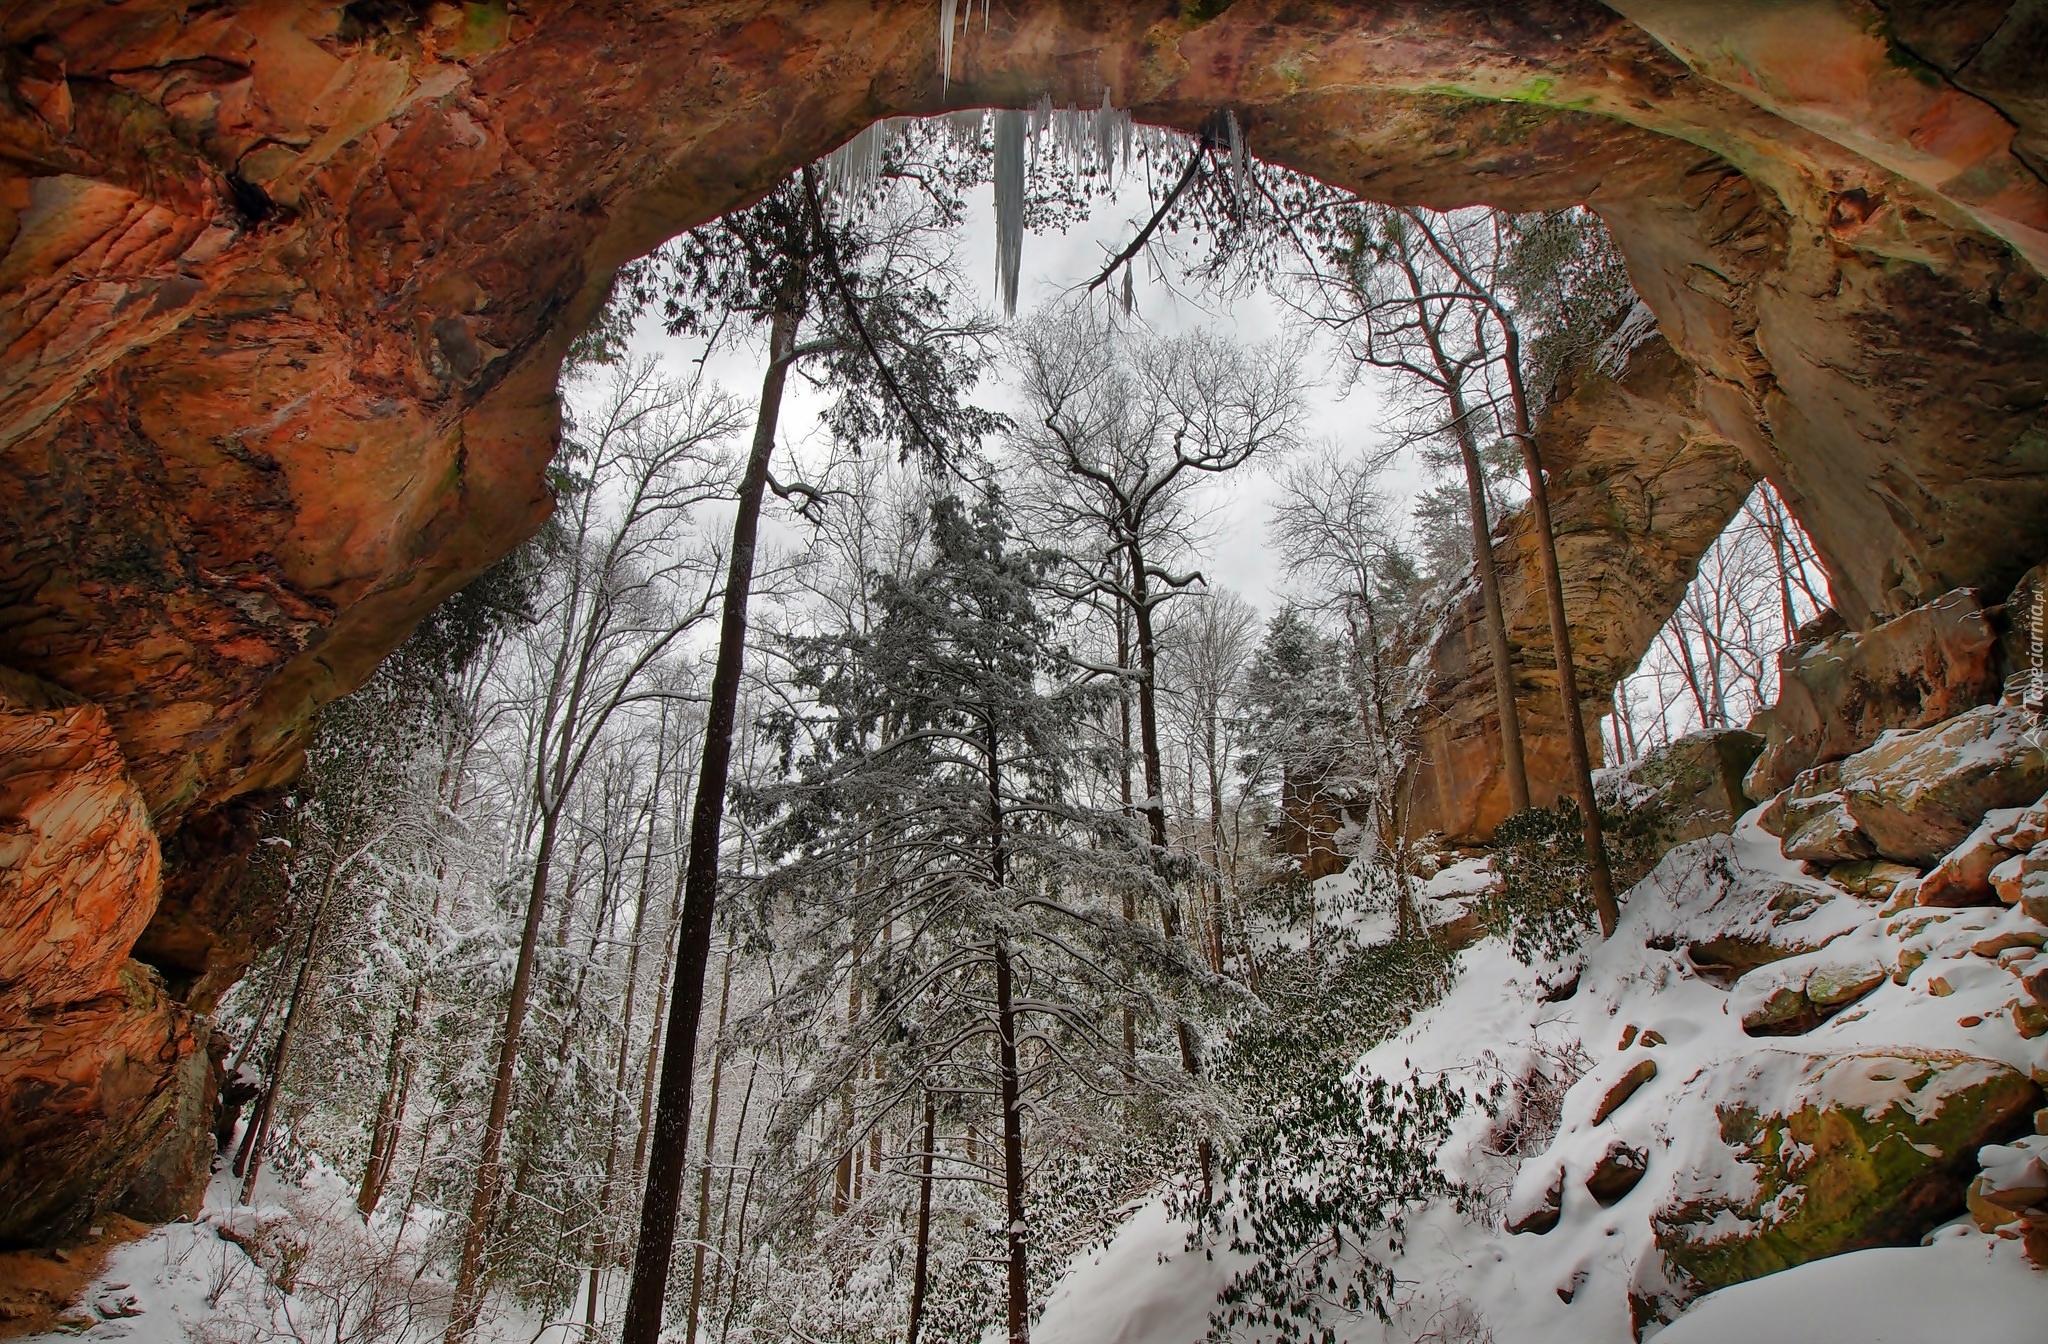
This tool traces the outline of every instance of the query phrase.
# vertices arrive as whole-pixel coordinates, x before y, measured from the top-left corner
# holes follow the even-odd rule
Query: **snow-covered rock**
[[[2025,940],[2048,932],[2021,907],[1886,909],[1891,892],[1910,897],[1912,870],[1850,870],[1862,892],[1814,875],[1788,859],[1753,811],[1733,831],[1677,847],[1626,895],[1616,936],[1587,946],[1569,997],[1556,989],[1572,969],[1521,966],[1495,938],[1466,950],[1450,994],[1360,1061],[1359,1068],[1392,1080],[1463,1077],[1477,1096],[1497,1081],[1557,1077],[1566,1088],[1531,1145],[1502,1144],[1516,1110],[1468,1108],[1437,1158],[1478,1196],[1478,1213],[1437,1205],[1414,1214],[1400,1249],[1376,1249],[1398,1278],[1393,1324],[1362,1317],[1337,1337],[1358,1344],[1429,1337],[1492,1338],[1496,1344],[1619,1344],[1669,1326],[1668,1340],[1933,1340],[1949,1333],[1871,1333],[1860,1302],[1808,1303],[1805,1296],[1881,1282],[1875,1301],[1926,1300],[1972,1305],[1966,1337],[2001,1343],[2039,1338],[2048,1274],[2029,1267],[2023,1248],[2048,1241],[2024,1216],[1987,1234],[1965,1219],[1923,1249],[1911,1244],[1963,1210],[1981,1150],[1989,1171],[2031,1124],[2048,1066],[2048,959]],[[1060,1341],[1102,1337],[1124,1344],[1189,1344],[1230,1272],[1196,1252],[1154,1206],[1101,1256],[1078,1263],[1047,1321]],[[1771,984],[1826,1010],[1794,1037],[1761,1041],[1744,1030],[1743,995]],[[1642,1154],[1642,1172],[1627,1189],[1590,1181],[1622,1151]],[[2029,1035],[2021,1009],[2041,1011],[2043,1031]],[[1787,1285],[1800,1285],[1800,1312],[1786,1311]],[[1583,1062],[1559,1074],[1552,1062],[1571,1051]],[[1082,1302],[1101,1317],[1092,1334],[1078,1313]]]
[[[1657,1344],[1814,1344],[1826,1341],[1853,1341],[1857,1344],[1926,1344],[1950,1339],[1976,1344],[2038,1344],[2048,1312],[2048,1277],[2030,1267],[2015,1244],[1956,1231],[1939,1236],[1927,1247],[1875,1249],[1824,1259],[1715,1293],[1701,1300],[1657,1338]]]
[[[1931,864],[1967,839],[1989,811],[2033,804],[2048,788],[2048,755],[2037,742],[2039,724],[2030,712],[2014,707],[1989,704],[1917,732],[1890,733],[1872,747],[1843,761],[1841,789],[1849,812],[1883,858],[1915,864]]]
[[[1929,1227],[1960,1212],[1978,1148],[2028,1125],[2042,1095],[2032,1080],[2006,1064],[1936,1052],[1841,1052],[1818,1055],[1765,1049],[1706,1069],[1687,1085],[1677,1106],[1716,1123],[1692,1128],[1672,1152],[1673,1169],[1652,1220],[1657,1261],[1640,1266],[1632,1306],[1638,1328],[1653,1320],[1670,1321],[1693,1296],[1824,1257],[1874,1246],[1912,1244]]]

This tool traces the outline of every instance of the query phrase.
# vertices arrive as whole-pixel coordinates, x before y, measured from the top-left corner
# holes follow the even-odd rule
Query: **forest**
[[[1316,1338],[1328,1236],[1367,1235],[1449,1186],[1427,1159],[1464,1092],[1361,1088],[1350,1063],[1444,993],[1458,963],[1416,907],[1415,885],[1446,857],[1407,828],[1400,779],[1414,749],[1420,653],[1451,594],[1492,577],[1490,522],[1528,502],[1530,418],[1628,324],[1636,304],[1619,257],[1594,216],[1380,208],[1246,156],[1228,126],[1201,137],[1139,132],[1102,114],[1042,111],[887,124],[621,274],[603,321],[574,352],[546,528],[430,616],[364,688],[326,711],[302,779],[272,818],[258,877],[292,892],[293,923],[226,1004],[237,1198],[296,1209],[295,1285],[339,1340],[467,1339],[499,1317],[562,1324],[569,1338],[643,1338],[650,1231],[675,1247],[652,1271],[654,1319],[683,1340],[967,1340],[994,1326],[1021,1342],[1068,1261],[1162,1192],[1203,1236],[1256,1251],[1214,1317]],[[1812,548],[1763,486],[1713,552],[1642,672],[1617,690],[1602,742],[1622,762],[1691,728],[1738,724],[1771,698],[1774,649],[1823,603]],[[1014,312],[1023,232],[1060,230],[1135,177],[1154,216],[1097,275],[1037,308]],[[1234,475],[1278,482],[1262,541],[1285,568],[1287,599],[1268,611],[1204,577],[1205,544]],[[1142,266],[1223,304],[1259,288],[1343,361],[1321,368],[1302,334],[1247,345],[1214,328],[1161,332],[1131,302]],[[1327,380],[1370,383],[1377,431],[1362,443],[1309,442],[1305,404]],[[982,307],[963,255],[968,193],[994,185],[1007,313]],[[633,350],[646,325],[765,362],[758,391]],[[792,380],[824,397],[824,442],[786,448],[777,420]],[[1280,1192],[1340,1151],[1364,1165],[1311,1200]],[[1334,1296],[1376,1310],[1390,1281],[1369,1262]],[[1599,915],[1574,907],[1559,938],[1593,937]],[[271,1337],[260,1294],[242,1327]]]

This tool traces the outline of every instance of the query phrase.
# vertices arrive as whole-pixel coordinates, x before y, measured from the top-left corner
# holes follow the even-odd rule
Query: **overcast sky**
[[[1209,486],[1209,536],[1202,567],[1210,580],[1271,611],[1285,582],[1265,547],[1266,514],[1277,487],[1274,463],[1255,463]],[[1020,284],[1019,318],[1090,280],[1110,254],[1124,246],[1142,223],[1150,205],[1142,177],[1132,173],[1115,198],[1098,202],[1090,217],[1065,235],[1026,232]],[[1162,334],[1207,327],[1248,343],[1269,340],[1286,333],[1282,305],[1262,292],[1216,302],[1205,310],[1200,294],[1181,294],[1150,276],[1141,263],[1136,291],[1137,317]],[[1347,453],[1366,451],[1379,441],[1380,410],[1369,385],[1343,393],[1343,376],[1329,342],[1312,345],[1307,376],[1312,380],[1307,439],[1330,443]],[[994,223],[991,190],[985,185],[972,191],[960,256],[964,273],[981,284],[981,302],[996,306]],[[780,440],[799,459],[816,456],[827,436],[818,418],[828,398],[799,379],[792,379],[780,424]],[[632,353],[656,357],[678,377],[689,377],[703,351],[702,342],[668,336],[656,315],[648,314],[635,331]],[[751,405],[759,389],[764,351],[759,344],[728,347],[714,354],[706,368],[711,378]],[[1016,398],[1009,386],[985,383],[976,400],[996,410],[1012,410]],[[571,391],[579,401],[588,391]]]

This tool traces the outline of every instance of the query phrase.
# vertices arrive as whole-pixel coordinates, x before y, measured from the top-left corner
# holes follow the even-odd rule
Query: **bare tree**
[[[1572,787],[1581,815],[1586,855],[1588,892],[1597,912],[1603,936],[1612,935],[1620,914],[1603,839],[1559,570],[1546,476],[1534,430],[1535,404],[1528,387],[1521,319],[1503,273],[1511,248],[1508,218],[1490,210],[1437,216],[1406,208],[1400,212],[1454,279],[1456,294],[1479,313],[1475,342],[1497,382],[1489,400],[1497,432],[1521,451],[1559,679],[1559,692],[1572,768]]]
[[[694,386],[667,383],[646,363],[619,372],[598,416],[571,439],[567,465],[579,475],[557,515],[565,556],[549,601],[525,636],[533,680],[524,709],[530,871],[520,943],[505,1011],[455,1285],[448,1337],[456,1342],[472,1336],[481,1310],[488,1236],[504,1189],[503,1145],[543,922],[567,806],[605,739],[606,726],[623,708],[667,695],[654,675],[685,633],[710,616],[712,589],[703,562],[685,543],[693,509],[723,493],[727,475],[715,451],[737,426],[731,404]]]
[[[1330,286],[1318,288],[1324,301],[1317,314],[1342,334],[1353,357],[1363,364],[1396,373],[1417,399],[1414,437],[1426,441],[1448,438],[1455,446],[1465,485],[1473,564],[1479,583],[1501,735],[1502,765],[1513,813],[1527,809],[1530,799],[1515,691],[1514,656],[1507,634],[1494,555],[1489,506],[1489,474],[1481,456],[1481,433],[1492,428],[1488,378],[1494,354],[1484,339],[1487,311],[1445,263],[1407,211],[1368,205],[1361,209],[1344,273],[1346,300],[1341,308],[1329,302]]]
[[[1370,459],[1346,460],[1327,450],[1291,469],[1272,519],[1272,536],[1291,577],[1307,581],[1305,605],[1337,619],[1342,632],[1347,677],[1357,704],[1359,784],[1370,808],[1381,851],[1392,854],[1399,894],[1400,933],[1406,937],[1419,929],[1404,853],[1406,841],[1399,780],[1412,752],[1412,715],[1408,713],[1418,577],[1411,561],[1398,547],[1398,514],[1380,484],[1381,467]]]

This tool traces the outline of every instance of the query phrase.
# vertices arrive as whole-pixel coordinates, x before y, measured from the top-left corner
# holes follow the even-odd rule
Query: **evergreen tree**
[[[932,504],[925,553],[910,573],[875,578],[875,627],[798,640],[791,659],[812,707],[776,718],[793,778],[749,800],[775,818],[767,845],[782,860],[772,885],[795,900],[829,965],[859,969],[843,1044],[822,1060],[782,1126],[831,1110],[863,1075],[887,1080],[841,1108],[841,1141],[856,1144],[876,1126],[937,1096],[943,1117],[972,1124],[994,1102],[998,1149],[985,1177],[1004,1192],[1000,1230],[1008,1338],[1026,1340],[1032,1308],[1032,1218],[1025,1149],[1032,1136],[1073,1146],[1116,1118],[1133,1098],[1184,1092],[1172,1069],[1131,1063],[1102,1025],[1108,1008],[1128,996],[1168,993],[1202,978],[1179,947],[1116,914],[1106,894],[1145,866],[1112,819],[1092,817],[1068,800],[1079,720],[1098,696],[1054,650],[1053,628],[1038,606],[1047,557],[1012,550],[998,498],[991,492],[970,508],[949,495]],[[955,1154],[938,1172],[974,1178],[974,1161]]]
[[[770,468],[786,381],[806,360],[822,360],[839,395],[827,417],[836,437],[854,446],[880,435],[937,467],[963,452],[999,422],[961,399],[980,375],[979,324],[957,322],[950,267],[936,234],[958,221],[959,205],[941,172],[884,174],[866,198],[826,203],[815,171],[808,166],[757,204],[685,235],[661,257],[664,269],[653,283],[673,331],[720,332],[733,317],[766,330],[768,355],[752,443],[739,486],[691,830],[665,1055],[624,1332],[624,1344],[656,1344],[661,1328],[689,1138],[693,1073],[716,904],[722,832],[761,508],[766,489],[816,503],[816,491],[774,482]]]

